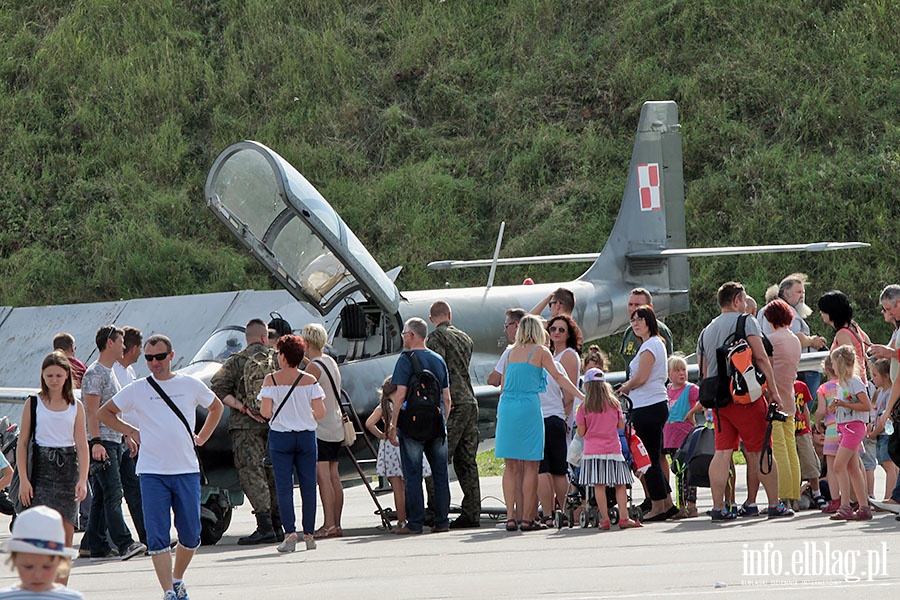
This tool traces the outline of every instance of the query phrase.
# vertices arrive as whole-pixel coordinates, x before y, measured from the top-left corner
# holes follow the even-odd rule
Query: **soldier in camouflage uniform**
[[[470,377],[469,368],[474,345],[472,339],[464,332],[451,324],[451,310],[449,304],[443,301],[433,303],[430,309],[430,321],[436,328],[426,337],[426,346],[443,357],[448,367],[452,405],[447,421],[448,443],[448,457],[453,466],[464,495],[459,517],[449,524],[452,529],[479,527],[481,508],[479,475],[476,460],[479,438],[477,425],[478,407]]]
[[[245,331],[247,347],[229,357],[219,371],[212,377],[210,387],[230,410],[228,428],[232,438],[235,466],[242,489],[254,510],[258,527],[251,535],[238,540],[239,545],[270,543],[283,540],[283,532],[279,516],[272,467],[266,466],[268,431],[268,423],[259,413],[259,401],[256,395],[265,375],[275,371],[274,353],[267,347],[268,329],[264,321],[255,318],[247,324]]]

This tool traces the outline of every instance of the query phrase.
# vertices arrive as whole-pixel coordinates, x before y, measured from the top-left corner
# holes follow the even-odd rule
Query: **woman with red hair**
[[[786,421],[772,421],[772,448],[778,471],[778,491],[785,505],[798,511],[801,480],[801,472],[795,437],[796,428],[794,416],[796,412],[794,385],[801,357],[801,342],[789,327],[795,315],[785,300],[775,299],[766,305],[763,310],[764,317],[771,324],[773,331],[767,336],[773,347],[772,362],[775,381],[768,384],[776,386],[781,402],[778,409],[787,415]]]
[[[272,462],[280,512],[285,531],[284,541],[276,548],[280,552],[294,552],[298,541],[293,496],[293,474],[296,469],[301,496],[303,537],[307,550],[315,549],[314,530],[316,515],[317,440],[316,435],[317,421],[325,416],[324,392],[314,376],[299,369],[305,350],[305,343],[299,336],[285,334],[276,343],[279,370],[265,377],[259,396],[261,401],[260,414],[269,420],[269,451]]]

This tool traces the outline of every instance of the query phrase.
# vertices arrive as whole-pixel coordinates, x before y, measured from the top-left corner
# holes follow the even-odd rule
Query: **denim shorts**
[[[865,452],[861,457],[863,466],[866,471],[872,471],[877,467],[876,454],[876,441],[866,437],[863,441],[863,445]]]
[[[878,434],[876,442],[876,456],[879,464],[892,461],[892,460],[888,452],[888,441],[890,436],[886,434]]]
[[[188,473],[172,475],[150,474],[140,474],[140,481],[144,519],[147,536],[148,553],[152,555],[169,551],[170,544],[171,514],[173,512],[178,541],[181,546],[190,550],[196,549],[200,544],[201,523],[200,518],[200,473]]]

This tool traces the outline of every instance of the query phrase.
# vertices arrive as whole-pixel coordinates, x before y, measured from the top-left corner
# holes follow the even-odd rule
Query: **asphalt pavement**
[[[342,537],[320,540],[317,549],[282,555],[273,546],[237,546],[237,538],[249,534],[256,525],[248,505],[236,509],[231,526],[217,546],[200,548],[185,578],[192,600],[235,599],[356,598],[370,596],[389,598],[654,598],[710,595],[747,597],[762,593],[768,598],[828,598],[851,593],[886,599],[900,581],[900,524],[892,514],[878,513],[868,522],[835,522],[813,509],[785,519],[746,518],[726,523],[711,523],[708,517],[646,524],[642,529],[601,531],[579,527],[508,533],[501,522],[484,517],[480,528],[411,536],[395,536],[379,529],[380,520],[364,486],[346,489]],[[138,557],[126,562],[92,563],[82,558],[75,562],[69,584],[91,600],[153,599],[162,597],[149,557]],[[500,477],[482,478],[483,506],[502,511]],[[700,514],[712,505],[708,489],[699,489]],[[8,539],[8,517],[1,517],[0,539]],[[0,587],[15,581],[14,572],[5,571]],[[460,500],[459,488],[454,481],[451,490],[454,502]],[[385,506],[392,506],[391,494],[378,497]],[[880,473],[875,490],[885,489]],[[737,498],[742,499],[745,487],[739,484]],[[743,467],[739,467],[739,481],[743,481]]]

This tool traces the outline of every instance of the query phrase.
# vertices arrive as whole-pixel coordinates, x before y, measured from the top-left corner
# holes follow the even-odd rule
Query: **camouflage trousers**
[[[463,492],[463,499],[461,503],[461,517],[476,522],[480,521],[481,511],[480,483],[476,459],[479,440],[477,424],[478,408],[476,404],[460,404],[452,407],[447,421],[448,443],[448,458],[454,469],[460,486]]]
[[[265,466],[264,462],[268,454],[268,429],[235,429],[230,431],[232,438],[234,454],[234,462],[241,488],[256,513],[269,513],[278,514],[278,507],[272,466]]]

